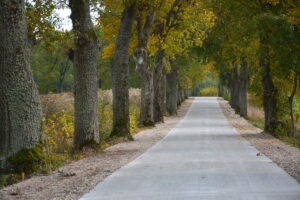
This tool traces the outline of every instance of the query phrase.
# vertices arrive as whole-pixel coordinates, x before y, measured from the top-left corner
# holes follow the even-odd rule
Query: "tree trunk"
[[[218,92],[218,96],[220,97],[224,97],[224,92],[227,81],[225,80],[228,79],[227,75],[228,74],[221,71],[219,74],[219,81]]]
[[[166,75],[167,82],[166,99],[166,108],[169,115],[176,115],[177,113],[177,108],[178,90],[178,72],[177,65],[174,63],[173,63],[171,72],[170,73]]]
[[[154,96],[153,89],[153,71],[149,70],[149,71],[144,73],[140,72],[139,71],[141,83],[141,97],[140,116],[140,124],[144,125],[145,126],[152,126],[154,125],[153,112],[153,100]],[[144,76],[141,75],[144,74]]]
[[[183,104],[181,103],[184,102],[184,93],[183,89],[179,89],[178,94],[178,105],[179,105]]]
[[[243,59],[240,74],[239,94],[239,108],[240,114],[241,116],[246,118],[247,116],[247,97],[248,79],[248,64],[245,59],[244,57]]]
[[[7,158],[15,154],[24,148],[28,149],[33,148],[40,142],[41,136],[41,105],[38,92],[31,73],[29,64],[30,48],[27,32],[27,28],[25,14],[25,5],[24,0],[15,1],[7,0],[2,0],[0,3],[0,139],[0,170],[7,167]]]
[[[150,65],[148,61],[149,60],[147,50],[147,46],[151,31],[151,27],[154,21],[155,13],[153,13],[146,17],[145,25],[143,22],[143,17],[141,16],[137,19],[137,23],[138,45],[134,54],[134,59],[136,63],[136,70],[139,76],[141,83],[141,94],[140,117],[140,124],[147,126],[154,126],[153,113],[153,100],[154,96],[153,89],[153,70]]]
[[[163,122],[164,109],[165,105],[165,83],[164,64],[163,66],[164,51],[160,49],[157,54],[156,57],[156,65],[153,78],[154,90],[154,107],[153,111],[154,117],[154,122]]]
[[[277,101],[276,97],[277,95],[277,91],[272,80],[271,73],[270,65],[269,50],[265,41],[266,40],[262,40],[261,43],[260,61],[260,65],[262,69],[262,76],[263,98],[263,104],[265,116],[265,131],[267,131],[274,134],[274,132],[278,123],[277,116]]]
[[[224,88],[226,81],[226,76],[224,72],[220,72],[219,75],[219,79],[218,92],[218,96],[220,97],[224,97]]]
[[[190,90],[186,89],[184,91],[184,99],[188,99],[189,97],[189,91]]]
[[[117,136],[128,137],[130,140],[132,137],[130,134],[130,129],[129,106],[129,86],[128,82],[129,70],[129,66],[128,62],[129,56],[128,50],[131,37],[131,33],[136,11],[135,5],[131,5],[130,7],[125,8],[122,14],[118,35],[116,40],[114,54],[112,58],[111,65],[111,74],[113,97],[113,129],[110,137]]]
[[[73,29],[75,34],[74,45],[74,90],[75,112],[75,126],[74,145],[77,147],[91,143],[98,143],[100,138],[98,124],[98,100],[97,96],[98,86],[97,58],[99,49],[97,37],[93,29],[93,26],[90,15],[90,9],[89,0],[70,0],[70,7],[72,12],[71,17],[73,25]]]
[[[224,87],[225,86],[221,85],[221,82],[218,86],[218,95],[219,97],[223,97],[224,95]]]
[[[294,80],[293,89],[291,94],[288,99],[289,103],[290,113],[291,122],[289,134],[290,137],[294,137],[295,135],[295,127],[294,116],[294,112],[293,107],[294,97],[296,93],[298,80],[298,75],[299,74],[295,73]]]
[[[239,79],[238,70],[238,66],[235,66],[233,70],[233,74],[230,85],[231,96],[230,100],[230,104],[234,110],[235,110],[238,114],[240,110],[239,107]]]
[[[179,85],[177,82],[178,87],[177,96],[177,106],[178,108],[181,104],[181,90],[179,89]]]

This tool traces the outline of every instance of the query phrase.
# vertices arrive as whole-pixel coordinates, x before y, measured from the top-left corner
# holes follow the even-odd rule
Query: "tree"
[[[175,115],[177,114],[177,110],[178,92],[178,82],[179,84],[178,75],[178,67],[176,61],[175,62],[171,62],[171,72],[167,74],[166,78],[167,82],[166,99],[166,108],[169,115]]]
[[[163,122],[163,117],[165,110],[165,106],[166,84],[166,79],[165,74],[164,63],[165,51],[162,46],[165,42],[169,33],[173,28],[177,26],[181,18],[178,15],[182,13],[183,9],[184,2],[179,0],[175,0],[170,4],[171,6],[165,14],[165,16],[156,23],[154,33],[159,38],[158,49],[155,56],[155,66],[153,79],[154,93],[154,103],[153,101],[154,106],[153,108],[154,122]]]
[[[97,93],[98,89],[98,85],[97,58],[99,49],[98,40],[93,27],[90,14],[90,0],[70,0],[70,7],[72,12],[71,17],[73,25],[74,37],[74,89],[75,111],[75,130],[74,143],[76,147],[79,147],[90,143],[99,142],[100,136],[99,137],[98,118],[98,97]]]
[[[137,48],[135,49],[134,58],[136,65],[136,70],[138,74],[141,81],[141,97],[140,118],[140,124],[146,126],[150,126],[154,125],[153,116],[153,96],[154,98],[153,89],[153,70],[150,64],[150,59],[148,55],[147,48],[152,26],[154,22],[155,14],[155,10],[151,10],[150,13],[144,13],[143,11],[139,11],[139,15],[137,18],[137,24],[136,28],[137,32],[138,40]],[[142,8],[146,5],[141,5]],[[144,15],[148,15],[145,17]]]
[[[169,2],[158,14],[153,34],[155,38],[157,38],[155,55],[156,59],[154,75],[154,121],[157,122],[163,121],[163,116],[165,111],[166,81],[166,73],[171,72],[171,68],[168,69],[169,64],[169,60],[174,60],[178,56],[184,55],[188,54],[191,47],[200,46],[208,31],[213,25],[214,18],[213,14],[207,6],[206,8],[206,1],[201,2],[197,1],[186,1],[174,0]],[[186,90],[189,89],[185,85],[182,89]]]
[[[41,141],[41,106],[36,86],[33,79],[29,64],[30,46],[28,39],[25,15],[25,4],[24,0],[16,1],[11,1],[5,0],[0,2],[0,76],[0,155],[0,168],[3,168],[7,164],[6,159],[23,149],[28,149],[33,148]]]
[[[242,60],[240,72],[239,79],[239,85],[240,89],[239,96],[239,112],[241,116],[247,118],[247,106],[248,102],[247,95],[248,87],[249,69],[248,64],[245,57],[243,57]]]
[[[115,44],[115,48],[113,56],[111,62],[111,75],[113,95],[113,128],[111,136],[123,136],[132,139],[132,137],[130,134],[130,129],[129,106],[129,89],[128,80],[129,68],[128,63],[129,55],[128,50],[131,37],[132,28],[135,17],[136,10],[135,3],[127,4],[122,12],[118,34]]]

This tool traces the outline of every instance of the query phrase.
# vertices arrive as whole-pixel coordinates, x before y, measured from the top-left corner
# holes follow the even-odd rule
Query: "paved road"
[[[256,156],[258,151],[237,133],[234,129],[230,127],[219,106],[216,98],[196,98],[193,103],[188,113],[182,121],[161,141],[151,148],[137,159],[120,169],[100,183],[89,193],[83,196],[80,200],[200,200],[300,200],[300,185],[285,172],[265,156]]]

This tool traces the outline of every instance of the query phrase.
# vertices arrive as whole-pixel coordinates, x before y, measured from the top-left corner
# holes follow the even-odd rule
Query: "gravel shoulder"
[[[75,200],[80,198],[84,194],[95,187],[95,185],[120,168],[133,160],[143,153],[149,148],[166,136],[169,131],[184,117],[192,103],[193,99],[192,97],[183,103],[178,111],[178,115],[176,116],[165,118],[165,123],[158,124],[152,128],[144,130],[135,135],[134,136],[135,141],[129,142],[123,142],[107,148],[103,153],[96,154],[74,162],[64,166],[46,176],[35,176],[22,182],[12,185],[0,190],[0,199],[3,200]]]
[[[220,106],[224,114],[227,118],[229,123],[246,139],[257,149],[263,154],[270,158],[270,159],[280,167],[285,170],[288,174],[294,178],[300,183],[300,149],[291,146],[276,138],[251,124],[246,120],[235,113],[228,103],[228,102],[220,98],[219,101]]]

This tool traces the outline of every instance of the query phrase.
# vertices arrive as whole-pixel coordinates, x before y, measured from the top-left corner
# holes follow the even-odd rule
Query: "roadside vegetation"
[[[274,136],[299,147],[300,111],[299,81],[300,77],[300,4],[298,0],[259,0],[255,1],[233,0],[105,0],[98,1],[82,0],[53,1],[49,0],[18,1],[0,1],[0,8],[0,170],[0,185],[6,185],[26,178],[36,173],[46,173],[62,165],[92,152],[99,151],[115,142],[133,140],[132,135],[142,128],[151,127],[164,122],[164,116],[176,115],[179,106],[190,96],[219,96],[229,101],[236,112]],[[63,20],[58,12],[67,9],[71,12],[69,19],[73,25],[71,29],[65,29]],[[132,91],[128,88],[139,88]]]
[[[248,115],[246,119],[252,124],[257,127],[263,130],[264,128],[264,114],[263,107],[259,99],[260,98],[254,97],[256,96],[249,95],[248,98]],[[283,129],[276,137],[281,140],[293,146],[300,148],[300,109],[299,104],[300,106],[300,100],[298,96],[295,100],[294,108],[295,122],[296,131],[295,133],[295,137],[288,137],[288,128]]]
[[[0,188],[23,180],[35,174],[46,174],[57,169],[61,166],[70,162],[83,158],[92,154],[99,153],[104,149],[112,145],[122,141],[117,138],[110,138],[109,136],[112,129],[112,90],[99,90],[98,95],[99,129],[101,130],[102,138],[100,143],[95,146],[90,146],[93,148],[86,148],[81,151],[77,151],[73,146],[74,128],[74,110],[73,103],[74,99],[72,93],[49,94],[40,96],[42,103],[44,112],[43,117],[42,131],[44,136],[41,146],[35,149],[21,152],[12,158],[11,162],[18,168],[16,173],[12,173],[0,176]],[[133,135],[142,129],[139,124],[139,119],[140,89],[130,89],[130,129]]]

